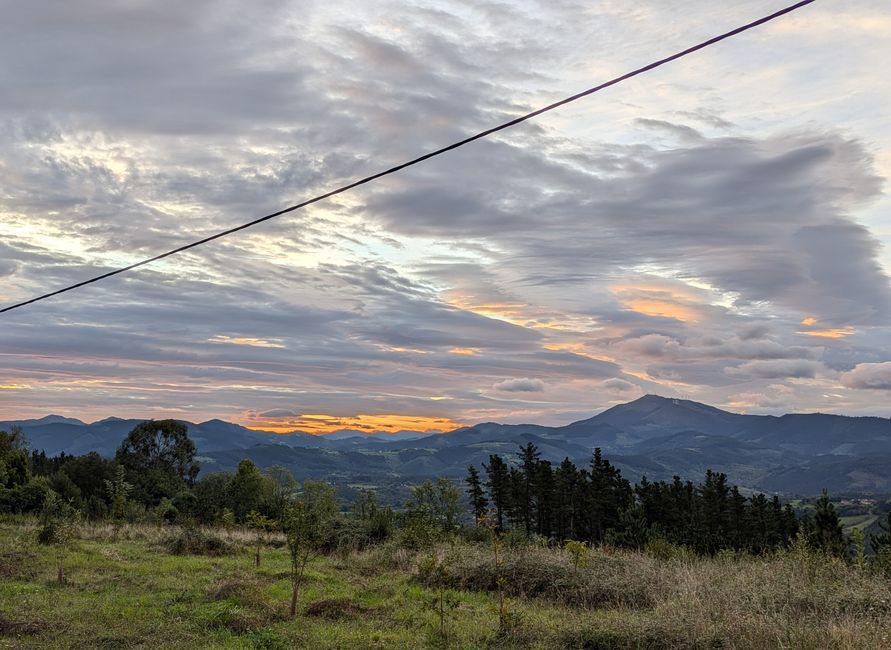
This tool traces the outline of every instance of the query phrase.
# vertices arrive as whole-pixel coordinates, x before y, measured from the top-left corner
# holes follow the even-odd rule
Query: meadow
[[[192,548],[182,547],[183,529],[176,526],[81,524],[67,546],[37,544],[39,525],[33,517],[7,516],[0,521],[0,648],[565,648],[888,648],[891,625],[891,582],[882,575],[799,545],[762,556],[726,552],[706,558],[667,544],[652,545],[645,551],[585,547],[565,550],[505,537],[496,566],[491,543],[458,537],[421,549],[396,538],[363,550],[340,550],[311,561],[295,618],[289,617],[289,561],[283,537],[270,532],[262,543],[260,567],[255,565],[256,533],[241,529],[196,531],[201,538],[215,543]],[[503,622],[499,618],[499,585],[505,599]],[[58,582],[58,561],[64,565],[65,582]]]

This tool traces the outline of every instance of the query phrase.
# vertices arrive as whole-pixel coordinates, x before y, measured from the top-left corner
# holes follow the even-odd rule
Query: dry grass
[[[891,648],[891,584],[884,578],[857,569],[836,558],[831,558],[799,548],[763,557],[727,555],[714,558],[681,557],[661,561],[642,553],[592,549],[587,566],[575,566],[570,555],[560,550],[531,548],[507,551],[500,572],[496,571],[490,549],[482,546],[452,546],[439,549],[440,558],[451,568],[445,573],[424,573],[422,560],[415,577],[423,585],[494,592],[498,573],[504,577],[505,594],[517,599],[538,599],[583,610],[613,610],[616,615],[609,626],[580,627],[562,640],[569,647],[713,647],[747,649],[770,648]]]

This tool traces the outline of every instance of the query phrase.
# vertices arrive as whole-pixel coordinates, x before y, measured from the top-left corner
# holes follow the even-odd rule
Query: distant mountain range
[[[348,485],[408,482],[434,476],[464,477],[468,463],[481,464],[492,452],[513,457],[519,445],[531,442],[537,445],[543,457],[557,462],[568,456],[578,463],[588,463],[593,447],[601,447],[605,455],[633,481],[645,475],[651,480],[670,479],[674,474],[698,480],[708,468],[727,473],[733,482],[750,489],[790,495],[814,495],[824,487],[835,495],[891,493],[891,419],[820,414],[788,414],[781,417],[737,414],[692,401],[648,395],[627,404],[617,405],[591,418],[559,427],[483,423],[441,434],[413,432],[367,434],[350,430],[315,436],[300,431],[285,434],[257,431],[220,420],[186,424],[201,456],[202,471],[233,470],[242,458],[250,458],[262,468],[277,464],[289,468],[297,478],[324,478]],[[35,420],[0,422],[0,430],[17,424],[23,428],[32,447],[51,453],[83,454],[93,450],[109,457],[139,420],[111,418],[88,424],[72,418],[51,415]]]

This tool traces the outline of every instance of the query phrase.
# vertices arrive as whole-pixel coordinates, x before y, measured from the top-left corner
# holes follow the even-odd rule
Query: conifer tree
[[[475,466],[471,464],[468,468],[468,475],[466,479],[467,486],[467,494],[469,495],[474,514],[474,520],[477,526],[481,525],[481,521],[485,516],[489,504],[484,492],[479,474]]]
[[[522,477],[517,489],[517,503],[518,515],[521,519],[527,536],[532,532],[533,514],[536,484],[536,469],[540,454],[532,442],[520,447],[519,456]]]
[[[821,496],[816,503],[813,518],[808,520],[807,536],[809,544],[814,548],[830,554],[840,556],[844,554],[846,545],[844,539],[841,522],[836,511],[828,496],[828,492],[824,489]]]
[[[509,507],[510,489],[510,475],[507,465],[499,455],[490,455],[488,464],[484,464],[484,468],[487,474],[486,486],[489,492],[490,499],[495,511],[495,522],[498,532],[504,530],[504,521]]]

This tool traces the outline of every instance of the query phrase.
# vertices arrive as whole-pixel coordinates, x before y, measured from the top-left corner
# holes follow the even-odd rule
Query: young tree
[[[478,471],[474,465],[468,466],[468,475],[466,479],[467,488],[466,492],[469,495],[476,525],[479,526],[482,519],[485,515],[488,507],[488,500],[485,495],[480,477]]]
[[[105,484],[108,497],[111,504],[111,510],[110,512],[113,524],[114,533],[114,537],[117,538],[118,533],[125,516],[128,496],[131,491],[133,486],[125,480],[125,470],[121,464],[116,467],[114,478],[111,480],[106,479]]]
[[[249,528],[255,531],[256,536],[255,540],[256,544],[255,553],[255,566],[259,569],[261,562],[261,546],[265,540],[267,533],[274,529],[275,525],[274,521],[256,511],[251,511],[246,518],[246,522]]]
[[[333,520],[338,510],[333,487],[323,483],[307,481],[303,487],[303,491],[285,511],[282,526],[286,537],[290,561],[292,588],[292,593],[289,612],[292,618],[296,616],[300,590],[308,564],[320,551],[325,542]]]
[[[65,584],[64,560],[67,548],[76,533],[79,513],[71,504],[60,498],[54,491],[48,491],[40,517],[41,529],[38,534],[38,542],[42,544],[52,544],[57,546],[57,579],[59,584]]]

